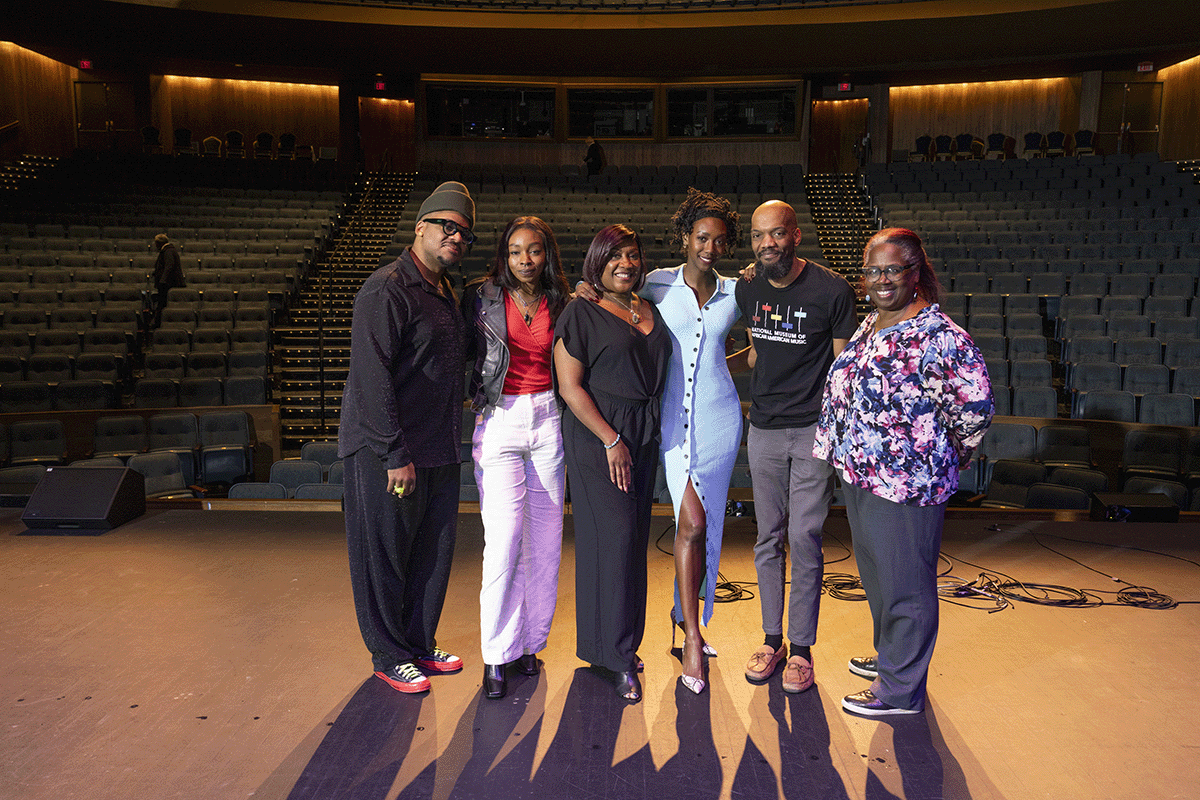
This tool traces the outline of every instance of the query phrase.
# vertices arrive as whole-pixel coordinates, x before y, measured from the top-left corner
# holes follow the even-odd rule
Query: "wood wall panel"
[[[600,140],[609,164],[621,166],[666,165],[696,165],[792,163],[802,163],[805,159],[804,147],[797,138],[775,141],[673,142]],[[427,140],[422,143],[421,160],[428,162],[483,164],[528,164],[548,166],[575,165],[582,167],[582,159],[586,148],[582,141],[576,142]]]
[[[889,98],[891,117],[892,147],[898,150],[912,151],[917,136],[926,135],[971,133],[985,140],[991,132],[1002,132],[1015,139],[1019,155],[1025,132],[1036,131],[1043,133],[1058,129],[1072,135],[1078,127],[1081,80],[1077,78],[1049,78],[1045,79],[906,87],[892,87]]]
[[[190,128],[197,142],[210,135],[222,138],[228,130],[240,130],[245,136],[248,150],[255,134],[265,131],[277,137],[284,132],[295,133],[298,145],[311,144],[314,148],[339,145],[338,86],[167,76],[151,76],[152,123],[162,131],[164,144],[172,142],[172,131],[177,128]]]
[[[0,126],[16,120],[21,125],[4,138],[3,157],[7,160],[23,153],[39,155],[66,157],[72,153],[75,145],[73,91],[73,84],[80,72],[76,69],[9,42],[0,42]]]
[[[1200,56],[1159,71],[1159,77],[1163,82],[1162,134],[1160,142],[1160,155],[1165,160],[1180,160],[1200,158],[1200,125],[1196,124],[1200,116]]]
[[[813,173],[853,172],[857,169],[858,159],[854,147],[861,140],[867,129],[868,102],[866,98],[842,100],[815,100],[812,105],[810,168]]]
[[[391,99],[359,97],[358,101],[361,138],[367,170],[378,170],[410,172],[416,170],[415,123],[414,105],[412,101]]]

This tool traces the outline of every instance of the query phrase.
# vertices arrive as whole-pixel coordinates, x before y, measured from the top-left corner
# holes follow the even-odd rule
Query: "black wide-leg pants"
[[[459,464],[417,469],[415,491],[402,499],[387,492],[387,471],[382,461],[368,448],[363,448],[344,459],[345,513],[351,582],[358,624],[376,670],[384,670],[434,650],[435,635],[446,593],[456,538],[460,474]]]

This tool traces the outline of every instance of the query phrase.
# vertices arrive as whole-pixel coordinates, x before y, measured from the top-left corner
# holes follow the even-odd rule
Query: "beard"
[[[760,259],[756,260],[756,271],[762,274],[768,279],[778,282],[787,276],[792,269],[794,262],[794,248],[790,247],[779,251],[779,258],[773,263],[765,263]]]

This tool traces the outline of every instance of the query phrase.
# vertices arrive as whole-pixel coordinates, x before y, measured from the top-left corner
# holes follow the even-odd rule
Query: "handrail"
[[[10,122],[0,126],[0,134],[12,129],[16,128],[20,126],[20,120],[14,120]]]

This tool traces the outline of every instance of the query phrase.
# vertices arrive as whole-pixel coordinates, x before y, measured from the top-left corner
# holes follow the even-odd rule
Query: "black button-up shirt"
[[[352,325],[352,344],[349,372],[342,400],[339,435],[339,457],[345,457],[364,447],[370,447],[391,470],[411,463],[420,469],[458,463],[464,391],[464,365],[466,329],[450,282],[442,277],[443,296],[422,277],[409,248],[396,261],[375,271],[364,283],[355,298]]]

